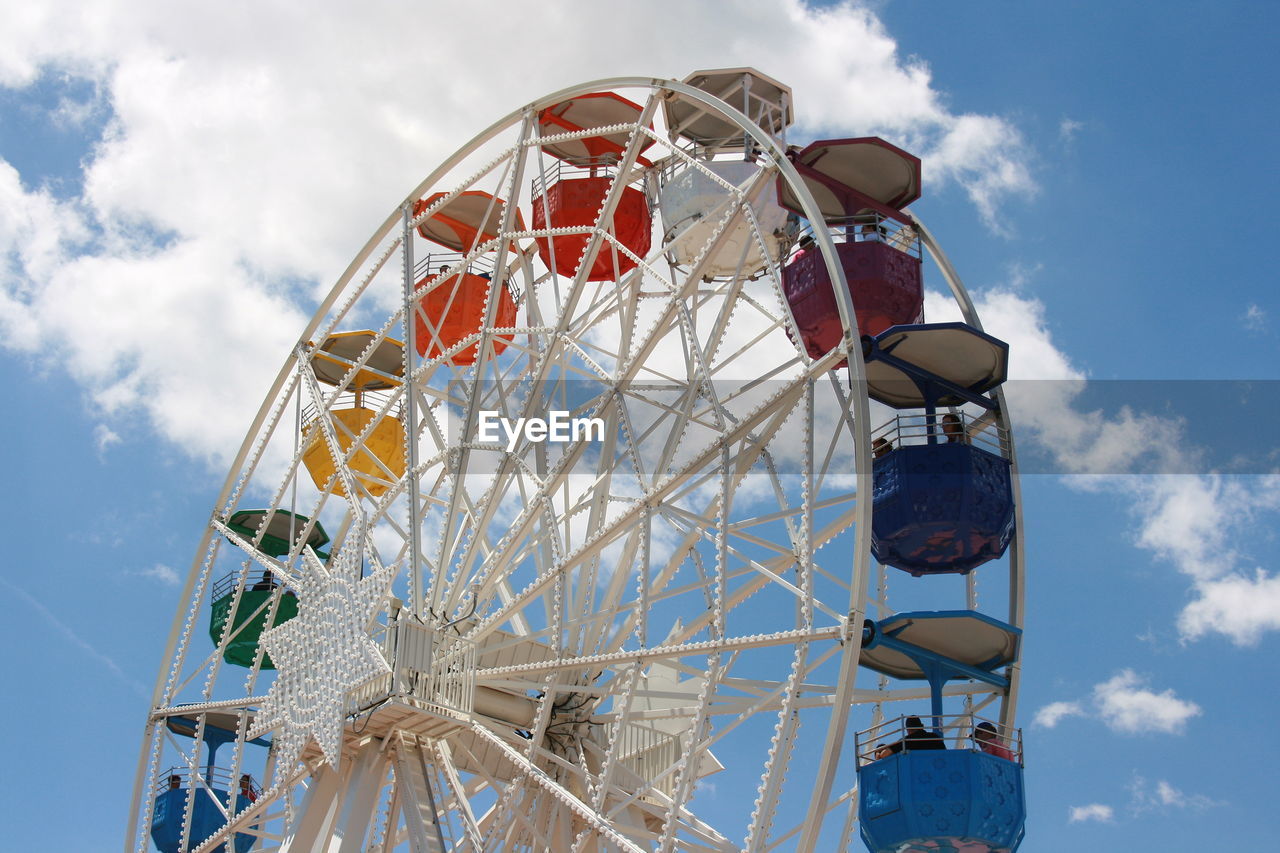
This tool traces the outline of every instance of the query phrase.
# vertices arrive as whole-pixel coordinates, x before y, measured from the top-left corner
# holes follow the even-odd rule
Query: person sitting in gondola
[[[894,450],[892,443],[884,437],[874,439],[872,446],[872,450],[873,458],[882,458]]]
[[[273,589],[278,585],[273,574],[268,570],[264,570],[260,579],[251,587],[252,591],[269,591]]]
[[[948,443],[967,443],[967,436],[960,419],[956,414],[949,413],[942,416],[942,432]]]
[[[995,727],[991,722],[979,722],[973,733],[973,738],[981,751],[1010,761],[1014,761],[1014,754],[1010,749],[1002,744]]]
[[[241,797],[247,798],[250,803],[255,802],[257,795],[253,788],[252,780],[249,774],[244,774],[240,777],[239,784],[239,793]]]
[[[934,730],[924,728],[920,718],[912,716],[907,718],[905,722],[906,734],[904,741],[906,750],[941,750],[946,748],[942,737]]]
[[[175,790],[181,788],[181,778],[178,774],[173,774],[168,777],[168,790]]]
[[[858,231],[857,236],[860,241],[882,241],[886,236],[886,231],[875,212],[868,209],[864,209],[856,214],[854,220],[858,225]]]
[[[915,716],[908,716],[904,722],[906,732],[904,738],[888,747],[892,753],[900,752],[905,749],[909,751],[922,750],[945,750],[946,746],[941,736],[935,731],[925,729],[920,718]]]

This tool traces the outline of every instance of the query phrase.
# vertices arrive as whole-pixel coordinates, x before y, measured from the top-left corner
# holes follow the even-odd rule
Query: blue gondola
[[[1004,554],[1014,533],[1014,505],[1008,444],[990,418],[974,420],[964,413],[936,414],[939,406],[975,405],[993,413],[997,404],[988,394],[1006,379],[1007,345],[962,323],[897,326],[863,342],[870,397],[898,409],[919,409],[919,414],[899,415],[877,433],[874,445],[872,550],[877,560],[914,574],[965,573]]]
[[[211,712],[205,714],[203,731],[196,716],[173,716],[166,719],[166,727],[175,734],[194,738],[199,731],[207,751],[206,764],[197,774],[186,768],[173,768],[161,777],[156,791],[150,836],[160,853],[186,853],[193,850],[227,823],[227,814],[237,814],[252,805],[261,792],[257,784],[247,772],[236,782],[229,771],[215,766],[216,753],[223,744],[234,741],[241,724],[239,716],[231,713]],[[256,835],[244,832],[235,834],[232,846],[236,853],[248,853],[257,839]],[[187,845],[182,845],[183,826],[186,814],[190,798],[190,829],[187,834]],[[270,746],[269,741],[259,738],[247,742],[255,745]],[[221,844],[213,848],[213,853],[227,853],[227,844]],[[231,804],[230,788],[236,788],[235,803]],[[256,831],[258,823],[243,828]]]
[[[1014,531],[1014,511],[1009,460],[970,444],[951,443],[902,446],[874,461],[872,548],[877,560],[914,574],[965,573],[1005,553]]]
[[[861,665],[894,678],[929,681],[932,701],[927,730],[918,719],[903,726],[900,718],[859,733],[855,741],[858,756],[860,835],[871,853],[906,853],[912,851],[963,853],[1014,853],[1024,836],[1025,808],[1020,732],[968,715],[945,717],[942,713],[942,688],[949,679],[968,678],[1007,688],[1008,679],[997,671],[1017,661],[1021,636],[1019,629],[973,611],[904,612],[864,626]],[[890,732],[903,735],[896,742],[886,742]]]
[[[186,847],[181,846],[183,820],[191,784],[181,773],[172,773],[167,776],[175,785],[160,791],[156,796],[151,831],[151,837],[160,853],[178,853],[192,850],[225,824],[227,819],[222,810],[228,807],[230,797],[228,790],[197,784],[193,796],[191,826]],[[236,833],[233,846],[235,853],[247,853],[253,846],[256,836],[245,833]],[[237,793],[234,809],[228,809],[232,815],[244,810],[256,799],[256,786],[253,794]],[[213,848],[214,853],[226,853],[226,845],[222,844]],[[248,828],[256,829],[256,824]],[[221,808],[214,800],[215,796]]]
[[[949,749],[942,751],[905,751],[870,763],[859,770],[861,837],[872,853],[905,853],[912,850],[933,853],[1006,853],[1017,849],[1024,835],[1025,809],[1022,769],[1019,763],[975,750]]]

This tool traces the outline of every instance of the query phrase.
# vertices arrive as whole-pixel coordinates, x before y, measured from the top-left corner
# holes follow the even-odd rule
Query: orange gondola
[[[421,236],[457,252],[468,253],[478,246],[498,238],[507,201],[485,192],[473,190],[460,193],[445,203],[438,203],[449,194],[440,192],[415,202],[413,212],[414,219],[439,204],[429,217],[418,225],[418,231]],[[516,231],[523,231],[525,226],[519,210],[515,210],[512,226]],[[509,243],[506,248],[516,252],[515,243]]]
[[[419,290],[435,278],[443,276],[444,281],[425,294],[420,301],[420,310],[415,315],[415,349],[419,355],[428,358],[437,358],[468,337],[479,333],[484,325],[486,302],[490,297],[492,282],[489,276],[459,271],[425,277],[417,283]],[[498,303],[494,326],[501,328],[515,326],[517,307],[509,289],[501,285],[497,290]],[[474,365],[478,354],[479,341],[450,357],[453,364]],[[514,334],[496,334],[491,337],[494,355],[503,353]]]
[[[453,271],[444,268],[417,281],[419,291],[437,278],[444,278],[419,299],[419,310],[414,313],[414,348],[421,357],[438,358],[468,337],[479,334],[484,324],[485,306],[492,289],[491,273],[477,274],[468,269]],[[423,237],[464,255],[487,243],[498,239],[507,202],[482,191],[466,191],[441,204],[447,193],[438,193],[415,202],[414,218],[429,210],[435,209],[417,228]],[[498,303],[494,326],[514,327],[516,318],[516,303],[509,289],[502,285],[497,292]],[[475,364],[479,349],[478,341],[450,358],[455,365]],[[493,336],[494,354],[502,353],[515,335]],[[520,232],[525,228],[520,212],[515,210],[511,227]],[[518,251],[513,240],[504,247],[511,251]]]

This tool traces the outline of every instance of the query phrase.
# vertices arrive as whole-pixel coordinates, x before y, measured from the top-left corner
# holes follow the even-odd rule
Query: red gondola
[[[920,197],[920,160],[876,137],[815,142],[790,156],[817,203],[823,220],[811,225],[826,228],[835,242],[839,261],[845,275],[859,336],[875,335],[892,326],[923,322],[923,291],[919,242],[908,215],[900,209]],[[831,276],[816,245],[810,241],[796,252],[783,271],[783,288],[808,353],[816,359],[838,345],[844,333]],[[801,216],[807,215],[784,182],[779,183],[779,202]]]
[[[598,171],[618,163],[630,139],[631,128],[581,138],[547,143],[542,148],[568,165],[585,171],[584,176],[562,174],[561,168],[546,180],[547,187],[533,200],[533,229],[594,227],[614,179]],[[539,114],[540,132],[545,136],[637,123],[642,107],[611,92],[586,94],[548,107]],[[611,218],[598,223],[620,244],[637,257],[644,257],[651,245],[652,218],[646,198],[637,188],[625,186]],[[559,275],[570,277],[576,274],[591,233],[536,238],[542,261]],[[586,281],[614,280],[637,266],[637,261],[610,241],[603,242],[587,274]],[[644,138],[637,148],[642,151],[653,142]],[[643,165],[650,165],[642,157],[636,160]]]

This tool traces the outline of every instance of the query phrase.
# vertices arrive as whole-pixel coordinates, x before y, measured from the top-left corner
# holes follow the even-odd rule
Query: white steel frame
[[[240,711],[239,739],[228,745],[230,779],[264,765],[245,735],[271,684],[261,656],[249,670],[228,666],[204,639],[212,579],[238,564],[234,606],[254,572],[267,569],[288,586],[306,569],[298,553],[270,559],[223,524],[232,511],[259,504],[325,520],[336,550],[367,529],[369,561],[400,573],[371,632],[414,619],[436,638],[422,648],[445,648],[457,636],[476,662],[464,681],[420,663],[430,677],[472,689],[476,700],[442,714],[387,693],[346,722],[342,762],[333,768],[312,748],[296,766],[265,767],[261,798],[194,849],[206,851],[252,825],[261,851],[698,850],[831,850],[852,844],[856,788],[850,728],[855,707],[926,698],[924,686],[856,685],[862,619],[889,613],[883,573],[870,567],[870,422],[863,369],[846,283],[827,230],[815,228],[846,331],[840,346],[818,360],[808,358],[781,294],[779,268],[714,280],[667,264],[660,245],[638,258],[607,230],[625,184],[649,180],[639,155],[699,168],[692,156],[650,125],[663,98],[685,98],[741,128],[759,170],[742,186],[724,185],[728,201],[706,253],[781,179],[789,183],[811,221],[822,219],[780,144],[729,104],[674,81],[621,77],[564,89],[517,110],[479,135],[409,193],[338,279],[278,375],[232,466],[189,574],[167,644],[139,761],[127,850],[149,850],[150,796],[168,754],[199,774],[206,711]],[[522,285],[521,326],[495,330],[496,299],[488,299],[476,367],[454,367],[447,358],[478,340],[469,338],[431,361],[416,356],[412,312],[429,283],[414,259],[430,249],[414,232],[413,202],[432,192],[475,188],[507,198],[500,237],[470,251],[492,263],[494,283],[512,277]],[[540,151],[537,111],[572,96],[615,89],[642,104],[637,122],[610,128],[628,133],[613,183],[593,227],[519,231],[513,211],[529,208],[529,184],[551,161]],[[306,342],[361,326],[405,341],[407,383],[379,396],[376,420],[344,451],[328,417],[319,420],[339,475],[317,491],[301,466],[301,410],[324,414],[349,404],[349,394],[317,383]],[[556,400],[607,419],[605,442],[521,446],[507,455],[470,438],[481,407],[527,416]],[[587,234],[583,271],[601,251],[632,257],[639,267],[607,283],[555,276],[540,262],[533,238]],[[408,473],[375,494],[349,467],[382,417],[405,424]],[[1013,725],[1018,671],[1014,665],[1007,693],[967,681],[946,687],[975,712],[997,702],[1002,725]],[[751,809],[715,803],[707,792],[719,765],[758,778]],[[1020,505],[1009,569],[1009,622],[1022,626],[1024,557]],[[929,231],[918,228],[970,324],[982,328],[965,289]],[[176,714],[199,717],[195,740],[168,735],[163,721]],[[514,336],[506,354],[495,357],[491,345],[497,333]],[[366,365],[372,346],[351,364],[346,382]],[[265,609],[273,618],[282,589]]]

